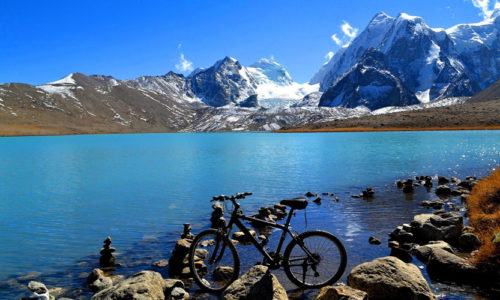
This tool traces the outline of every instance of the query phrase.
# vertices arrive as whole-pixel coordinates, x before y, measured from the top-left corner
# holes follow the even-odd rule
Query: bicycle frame
[[[286,220],[285,224],[280,224],[275,222],[271,222],[252,217],[245,216],[239,209],[240,205],[235,201],[232,200],[234,207],[229,224],[224,228],[225,230],[224,234],[229,237],[231,233],[233,225],[236,225],[245,235],[249,240],[270,263],[270,267],[276,268],[280,268],[280,253],[287,234],[291,236],[292,239],[296,241],[299,246],[303,249],[310,259],[316,261],[312,254],[303,244],[301,240],[297,239],[297,235],[292,232],[289,228],[290,221],[293,215],[294,209],[291,208]],[[267,252],[263,245],[252,236],[248,228],[240,221],[243,220],[258,223],[270,227],[282,230],[281,237],[273,257]],[[225,245],[223,247],[222,252],[224,252]]]

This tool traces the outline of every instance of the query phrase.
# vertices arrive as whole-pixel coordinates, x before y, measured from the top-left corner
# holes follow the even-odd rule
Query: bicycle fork
[[[216,240],[215,243],[215,248],[208,262],[210,265],[218,262],[221,260],[224,254],[226,244],[225,243],[223,238],[222,238],[224,234],[223,233],[219,231],[217,234]],[[223,243],[222,248],[218,257],[215,256],[217,256],[217,252],[220,246],[221,242]]]

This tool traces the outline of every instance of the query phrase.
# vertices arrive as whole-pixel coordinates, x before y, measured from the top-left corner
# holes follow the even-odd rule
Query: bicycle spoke
[[[342,251],[334,241],[335,237],[331,238],[330,234],[322,232],[312,232],[303,236],[301,246],[296,242],[288,255],[285,270],[289,276],[297,284],[309,287],[315,287],[324,285],[336,277],[339,277],[338,272],[342,273],[345,267],[345,251],[341,245]]]

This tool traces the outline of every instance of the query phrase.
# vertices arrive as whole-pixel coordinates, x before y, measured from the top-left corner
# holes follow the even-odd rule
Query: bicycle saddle
[[[298,210],[304,209],[307,207],[308,203],[307,199],[304,197],[298,197],[296,198],[280,200],[280,204],[285,205]]]

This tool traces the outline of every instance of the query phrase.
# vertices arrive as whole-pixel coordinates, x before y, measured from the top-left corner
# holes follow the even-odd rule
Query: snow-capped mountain
[[[172,96],[181,101],[198,102],[214,107],[229,106],[254,107],[260,106],[265,108],[278,107],[284,108],[296,103],[308,94],[318,90],[319,84],[312,85],[308,83],[302,84],[293,81],[291,77],[284,67],[272,59],[261,59],[248,67],[244,67],[235,59],[231,57],[227,57],[218,61],[212,66],[208,68],[199,68],[195,70],[187,77],[171,72],[163,76],[147,76],[136,79],[124,81],[128,86],[151,90]]]
[[[307,83],[301,84],[293,81],[291,77],[284,67],[272,59],[263,58],[246,68],[256,80],[256,93],[259,100],[259,105],[265,108],[285,108],[295,104],[301,100],[308,94],[318,91],[320,85],[316,84],[312,85]]]
[[[500,77],[500,38],[499,34],[500,22],[499,13],[494,13],[490,19],[480,23],[458,25],[446,30],[429,28],[423,19],[402,13],[396,19],[383,13],[379,13],[371,21],[363,32],[348,45],[340,49],[311,79],[310,84],[320,84],[320,90],[324,92],[319,101],[319,106],[337,106],[354,107],[362,105],[374,110],[385,106],[401,106],[419,103],[426,103],[432,100],[453,97],[470,96],[492,83]]]

